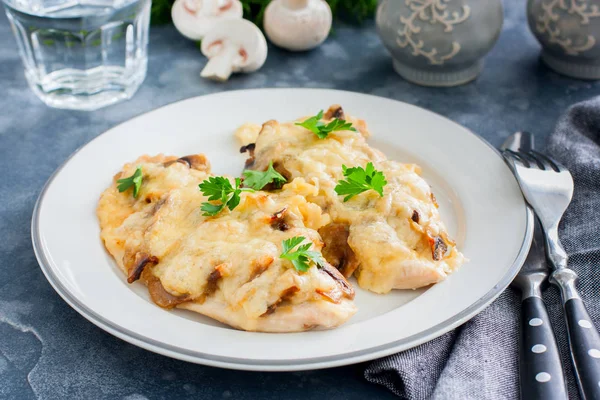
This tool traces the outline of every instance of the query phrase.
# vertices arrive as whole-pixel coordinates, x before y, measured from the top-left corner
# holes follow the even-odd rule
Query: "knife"
[[[543,232],[536,217],[534,229],[534,236],[530,251],[524,264],[511,285],[519,290],[522,294],[519,350],[520,390],[522,399],[540,399],[549,400],[568,399],[563,370],[556,341],[541,293],[542,286],[547,284],[548,272],[544,249],[545,244]],[[534,145],[533,136],[527,132],[517,132],[506,139],[500,150],[506,149],[528,151],[533,149]]]

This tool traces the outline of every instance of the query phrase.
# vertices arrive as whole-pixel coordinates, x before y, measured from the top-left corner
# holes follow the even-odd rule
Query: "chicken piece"
[[[153,157],[143,156],[133,163],[125,165],[122,171],[114,177],[113,183],[101,196],[97,211],[105,246],[131,283],[139,279],[147,285],[153,302],[164,308],[178,307],[198,312],[237,328],[251,331],[282,332],[302,331],[315,328],[333,328],[347,321],[357,311],[353,302],[354,292],[343,276],[329,264],[318,266],[312,264],[306,272],[297,271],[289,261],[280,258],[283,240],[302,235],[313,245],[311,250],[320,251],[323,245],[317,230],[331,221],[316,204],[306,202],[304,195],[315,194],[315,188],[299,178],[277,193],[243,192],[238,206],[232,211],[226,208],[214,217],[203,216],[200,207],[207,199],[198,188],[198,184],[210,176],[210,167],[203,155],[182,158],[159,156]],[[138,165],[142,168],[143,180],[137,199],[133,197],[131,189],[119,193],[116,180],[132,175]]]
[[[307,200],[318,205],[331,216],[334,225],[320,229],[326,245],[324,253],[328,260],[348,276],[354,273],[361,287],[379,293],[386,293],[393,289],[414,289],[441,281],[464,262],[464,258],[448,235],[440,217],[435,199],[427,182],[419,176],[420,170],[418,166],[389,160],[379,151],[369,146],[365,140],[370,134],[364,121],[346,115],[341,107],[336,105],[331,107],[323,116],[324,124],[334,118],[348,120],[356,130],[333,131],[324,139],[320,139],[312,132],[292,122],[282,123],[271,121],[265,122],[252,148],[252,162],[247,164],[247,168],[264,171],[272,161],[275,169],[289,180],[302,177],[316,188],[318,194],[307,196]],[[334,189],[340,180],[344,179],[342,165],[349,167],[364,166],[371,161],[376,169],[383,172],[387,181],[382,198],[374,190],[367,190],[344,203],[344,196],[338,196]]]

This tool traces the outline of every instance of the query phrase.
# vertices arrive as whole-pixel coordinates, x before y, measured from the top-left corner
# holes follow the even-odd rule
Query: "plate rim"
[[[522,266],[530,249],[533,233],[533,212],[526,206],[526,219],[525,236],[515,260],[502,278],[493,288],[471,305],[460,312],[430,328],[399,340],[367,349],[330,356],[316,357],[303,360],[294,359],[286,360],[261,360],[222,356],[204,353],[160,342],[124,328],[101,316],[73,296],[56,275],[52,269],[42,246],[39,228],[39,217],[46,192],[56,177],[76,154],[106,133],[124,124],[166,107],[201,97],[240,92],[283,91],[312,91],[317,90],[350,94],[389,100],[432,113],[448,122],[459,126],[489,147],[498,157],[502,158],[500,152],[482,137],[460,124],[438,113],[415,105],[391,98],[364,93],[332,89],[308,88],[258,88],[231,90],[191,97],[173,102],[137,115],[122,122],[104,131],[76,149],[49,177],[38,196],[33,210],[31,224],[31,238],[34,252],[41,270],[48,281],[61,298],[81,315],[99,328],[131,344],[162,355],[186,361],[209,366],[248,371],[299,371],[337,367],[372,360],[412,348],[444,334],[468,321],[488,306],[507,288]],[[510,169],[508,165],[504,164],[506,168]]]

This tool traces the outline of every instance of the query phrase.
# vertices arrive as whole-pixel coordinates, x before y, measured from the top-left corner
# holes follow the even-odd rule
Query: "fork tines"
[[[506,158],[510,158],[528,168],[538,168],[542,170],[553,170],[559,173],[567,169],[559,163],[553,160],[547,156],[534,150],[526,151],[528,152],[520,151],[516,152],[512,150],[504,150],[503,154]]]

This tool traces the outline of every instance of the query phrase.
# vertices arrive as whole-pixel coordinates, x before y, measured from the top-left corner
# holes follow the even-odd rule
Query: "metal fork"
[[[571,356],[580,393],[584,399],[600,399],[600,337],[576,289],[577,274],[567,267],[568,257],[559,240],[558,231],[559,223],[572,198],[574,185],[572,177],[566,168],[559,163],[540,153],[532,150],[527,152],[506,150],[503,154],[513,169],[525,198],[537,215],[544,231],[546,244],[546,255],[553,272],[550,277],[550,282],[557,286],[560,290],[566,317]]]
[[[550,270],[545,259],[545,240],[543,231],[539,222],[536,217],[534,232],[534,238],[527,258],[511,285],[521,292],[521,316],[519,340],[519,367],[521,399],[568,400],[567,389],[558,346],[542,295],[542,287],[546,286]],[[527,132],[517,132],[507,138],[501,147],[502,150],[528,151],[534,149],[534,136]]]

